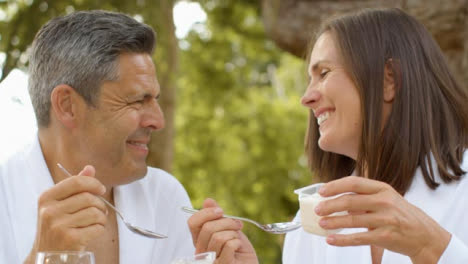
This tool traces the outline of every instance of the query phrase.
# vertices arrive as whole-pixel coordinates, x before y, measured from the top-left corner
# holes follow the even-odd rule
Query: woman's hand
[[[434,220],[417,207],[409,203],[389,185],[382,182],[361,177],[351,176],[330,182],[323,186],[319,192],[322,196],[327,197],[349,192],[356,194],[343,195],[339,197],[321,202],[316,208],[316,214],[324,216],[319,223],[321,227],[327,229],[350,228],[368,228],[368,232],[343,235],[339,234],[328,235],[327,241],[330,245],[341,246],[372,245],[380,247],[409,256],[414,263],[436,263],[449,243],[451,234],[444,229]],[[348,211],[350,215],[338,216],[326,216],[339,211]]]
[[[188,224],[192,234],[192,238],[196,249],[196,253],[200,253],[210,251],[216,252],[217,259],[215,263],[220,264],[228,263],[229,264],[258,264],[258,260],[254,248],[245,235],[241,231],[243,225],[241,221],[231,219],[222,217],[223,213],[222,209],[218,206],[214,200],[210,199],[206,199],[203,205],[203,209],[191,216],[188,221]]]

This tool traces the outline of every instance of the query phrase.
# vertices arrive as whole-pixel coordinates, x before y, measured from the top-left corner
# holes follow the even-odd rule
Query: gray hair
[[[39,127],[48,127],[50,120],[49,114],[51,103],[50,99],[52,91],[57,85],[65,84],[74,88],[76,92],[82,96],[88,105],[95,106],[99,95],[100,87],[103,81],[114,80],[118,79],[118,56],[124,52],[137,53],[145,53],[152,54],[155,44],[155,34],[152,28],[124,14],[105,11],[79,11],[63,17],[54,18],[44,25],[37,34],[33,43],[29,66],[29,91]]]

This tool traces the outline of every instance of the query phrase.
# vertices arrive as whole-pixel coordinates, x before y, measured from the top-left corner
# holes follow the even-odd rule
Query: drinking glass
[[[207,252],[199,254],[198,254],[191,257],[186,257],[178,258],[172,261],[171,264],[213,264],[215,259],[216,259],[216,253],[214,252]]]
[[[37,253],[36,260],[36,264],[95,264],[95,259],[93,253],[88,251],[58,251],[56,252],[41,252]]]

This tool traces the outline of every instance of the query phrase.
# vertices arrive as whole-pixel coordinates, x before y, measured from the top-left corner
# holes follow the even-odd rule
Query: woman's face
[[[310,81],[306,91],[301,100],[303,105],[313,110],[314,115],[319,127],[320,136],[318,144],[322,150],[339,154],[344,155],[356,160],[359,146],[359,140],[361,136],[362,124],[362,119],[360,111],[361,107],[360,97],[357,89],[344,67],[343,61],[339,54],[333,38],[330,33],[325,32],[319,37],[312,50],[308,72],[310,77]]]

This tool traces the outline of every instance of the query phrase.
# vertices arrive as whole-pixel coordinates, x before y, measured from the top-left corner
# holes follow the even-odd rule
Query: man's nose
[[[165,124],[164,114],[156,98],[155,98],[150,102],[149,102],[147,107],[146,107],[144,115],[142,121],[142,127],[149,128],[153,130],[159,130],[163,128],[164,128]]]

